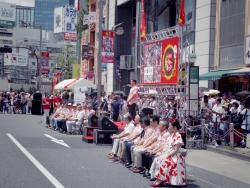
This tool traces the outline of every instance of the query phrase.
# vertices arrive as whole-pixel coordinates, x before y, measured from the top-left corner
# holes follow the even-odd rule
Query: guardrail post
[[[202,119],[201,124],[201,137],[204,144],[205,138],[205,119]]]
[[[234,124],[232,123],[230,123],[230,147],[233,148],[234,148]]]

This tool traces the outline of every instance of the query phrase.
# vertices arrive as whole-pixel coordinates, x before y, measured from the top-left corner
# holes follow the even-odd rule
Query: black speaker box
[[[32,100],[32,106],[31,111],[32,115],[42,115],[42,101],[40,100]]]
[[[88,118],[88,126],[93,127],[98,127],[98,117],[96,115],[92,114],[90,114]]]
[[[100,116],[98,119],[98,126],[100,130],[118,130],[118,127],[111,121],[106,117],[104,116]]]
[[[42,94],[40,93],[34,93],[33,96],[33,100],[38,100],[42,101]]]
[[[99,144],[107,144],[112,145],[113,140],[111,138],[112,135],[117,133],[116,132],[115,130],[99,130],[95,129],[94,132],[94,142],[96,145]]]

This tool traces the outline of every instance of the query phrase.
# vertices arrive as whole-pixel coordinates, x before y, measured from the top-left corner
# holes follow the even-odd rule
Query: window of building
[[[244,58],[244,45],[245,33],[244,35],[245,27],[245,5],[246,1],[244,0],[229,0],[225,1],[220,1],[221,3],[220,20],[220,68],[232,68],[239,67],[243,66]]]

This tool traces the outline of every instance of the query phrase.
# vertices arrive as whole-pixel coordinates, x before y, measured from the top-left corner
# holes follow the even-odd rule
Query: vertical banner
[[[104,30],[102,32],[102,62],[105,63],[114,63],[114,31]]]
[[[159,41],[150,43],[147,43],[143,45],[143,54],[144,58],[142,64],[142,83],[145,84],[177,84],[178,82],[178,37],[174,37],[176,38],[172,38]]]
[[[141,40],[144,41],[146,37],[146,17],[145,8],[145,4],[144,0],[141,0],[142,4],[141,19],[140,32],[141,36]]]
[[[116,57],[116,77],[121,83],[121,76],[120,63],[120,57]]]
[[[42,68],[41,66],[42,74],[48,74],[49,72],[50,67],[49,64],[49,60],[50,54],[47,52],[42,52],[42,60],[41,58],[42,62],[41,60]]]
[[[180,14],[179,25],[181,26],[185,24],[185,16],[186,18],[185,11],[185,0],[182,0],[180,10]]]

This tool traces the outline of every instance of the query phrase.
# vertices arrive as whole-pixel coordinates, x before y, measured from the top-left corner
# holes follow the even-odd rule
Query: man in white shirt
[[[124,116],[124,121],[126,124],[125,129],[124,127],[124,131],[117,135],[118,134],[114,134],[113,137],[114,140],[112,150],[112,154],[109,155],[109,158],[112,159],[116,158],[118,150],[120,139],[128,136],[132,133],[135,127],[135,126],[132,121],[132,116],[129,114]]]
[[[219,127],[221,120],[220,120],[222,115],[226,113],[225,112],[223,108],[222,107],[221,102],[221,98],[217,98],[216,100],[216,104],[213,106],[212,110],[207,110],[209,111],[214,114],[213,115],[212,119],[214,124],[214,128],[215,134],[216,132],[219,138]]]
[[[72,135],[72,126],[80,126],[82,123],[83,119],[85,115],[85,110],[81,108],[83,107],[79,104],[77,107],[77,109],[79,112],[76,117],[77,118],[73,118],[73,117],[69,119],[70,120],[66,122],[67,129],[67,133],[68,135]]]

